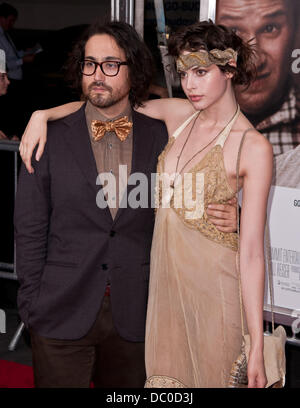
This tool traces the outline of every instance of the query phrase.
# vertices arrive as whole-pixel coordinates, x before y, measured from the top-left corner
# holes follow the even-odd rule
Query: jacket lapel
[[[96,184],[98,173],[96,164],[91,144],[85,116],[85,103],[80,110],[65,118],[64,122],[68,125],[68,129],[65,133],[65,139],[69,146],[70,150],[75,158],[81,170],[93,191],[95,195],[95,202],[96,200],[96,196],[103,186]],[[113,221],[108,207],[103,210],[108,218],[111,223]]]
[[[133,110],[132,114],[133,122],[133,147],[132,156],[131,175],[135,173],[140,173],[147,174],[148,162],[149,160],[153,159],[153,137],[147,137],[151,132],[151,128],[145,126],[144,120],[144,116]],[[119,208],[116,215],[114,220],[114,224],[116,223],[120,216],[126,212],[126,208]],[[137,186],[134,185],[127,185],[127,198],[132,190]],[[148,180],[149,183],[152,180]],[[127,205],[128,207],[128,200]]]

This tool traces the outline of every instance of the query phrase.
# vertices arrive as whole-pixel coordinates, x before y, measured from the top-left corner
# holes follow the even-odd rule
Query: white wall
[[[110,19],[110,0],[27,0],[3,0],[14,6],[19,11],[19,17],[15,26],[15,28],[29,29],[47,29],[52,30],[59,29],[73,25],[88,24],[100,19],[104,21]]]

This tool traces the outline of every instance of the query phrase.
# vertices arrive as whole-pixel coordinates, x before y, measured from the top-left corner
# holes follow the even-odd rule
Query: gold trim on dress
[[[174,204],[174,196],[181,194],[181,192],[176,191],[176,186],[174,186],[174,194],[169,197],[169,205],[183,221],[185,225],[191,228],[196,229],[200,232],[207,238],[234,251],[237,251],[237,233],[225,233],[218,230],[215,225],[210,222],[206,213],[209,204],[224,204],[230,199],[234,197],[235,193],[231,188],[228,182],[223,162],[223,154],[222,147],[217,144],[194,166],[186,173],[192,173],[192,184],[184,188],[181,183],[177,188],[182,188],[182,195],[188,192],[195,197],[196,187],[196,173],[204,172],[204,202],[203,204],[204,210],[200,218],[187,217],[193,209],[182,206],[178,209]],[[155,191],[155,205],[156,209],[166,206],[166,201],[162,206],[162,196],[165,191],[163,187],[160,175],[163,174],[164,165],[164,161],[167,154],[175,141],[175,137],[171,137],[164,151],[160,155],[158,159],[156,184]],[[184,199],[181,199],[182,203],[184,203]]]
[[[164,376],[152,376],[147,379],[144,387],[147,388],[187,388],[187,386],[186,386],[178,380],[172,377]]]

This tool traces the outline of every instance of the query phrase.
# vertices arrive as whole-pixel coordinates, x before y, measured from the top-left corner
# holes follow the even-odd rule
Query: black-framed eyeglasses
[[[120,68],[121,65],[128,65],[128,63],[126,62],[114,61],[104,61],[100,63],[96,62],[92,60],[87,60],[87,59],[80,62],[81,72],[84,75],[90,76],[95,74],[97,67],[99,66],[104,75],[112,77],[118,75]]]

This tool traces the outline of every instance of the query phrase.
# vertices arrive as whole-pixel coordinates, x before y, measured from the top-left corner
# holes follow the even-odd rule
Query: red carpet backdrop
[[[16,363],[3,360],[0,360],[0,388],[34,388],[33,372],[32,367]]]

